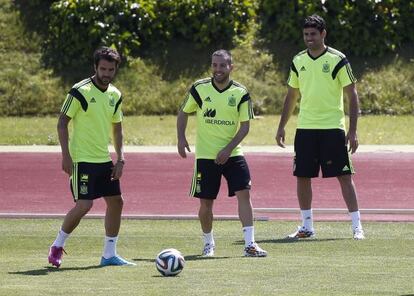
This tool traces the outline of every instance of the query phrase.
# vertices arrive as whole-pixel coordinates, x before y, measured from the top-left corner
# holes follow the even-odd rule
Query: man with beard
[[[237,196],[239,216],[243,229],[245,243],[244,256],[255,257],[267,257],[267,252],[260,248],[254,239],[253,212],[249,192],[251,185],[249,169],[242,152],[240,144],[249,131],[249,120],[253,118],[252,103],[247,89],[242,85],[230,79],[230,74],[233,69],[231,54],[224,49],[213,52],[211,64],[213,77],[196,81],[191,87],[186,99],[179,112],[177,120],[178,152],[181,157],[186,158],[186,151],[191,152],[185,134],[189,114],[195,112],[197,120],[196,160],[190,193],[190,195],[200,199],[199,217],[203,233],[204,245],[202,255],[208,257],[214,256],[215,244],[212,231],[213,217],[213,204],[218,194],[222,175],[228,182],[228,196]]]
[[[103,197],[107,206],[105,218],[105,238],[103,255],[100,262],[100,266],[115,265],[136,265],[119,256],[116,251],[116,246],[120,227],[123,204],[119,180],[122,175],[124,165],[122,119],[121,104],[122,100],[120,91],[111,84],[121,61],[118,51],[105,47],[96,50],[94,54],[94,63],[95,73],[92,77],[75,84],[68,94],[62,107],[57,127],[58,134],[62,152],[62,170],[70,176],[70,188],[74,199],[75,205],[66,215],[60,230],[49,251],[48,262],[57,267],[61,266],[63,248],[67,238],[78,225],[83,216],[92,208],[94,199]],[[115,165],[112,161],[108,149],[111,126],[113,135],[113,141],[117,157]],[[72,119],[73,125],[73,131],[69,142],[68,124]]]
[[[314,237],[312,206],[312,189],[311,178],[317,177],[321,168],[323,178],[336,177],[340,185],[343,197],[351,217],[352,223],[353,239],[360,240],[365,238],[361,223],[355,186],[351,176],[354,172],[349,152],[353,153],[358,149],[357,128],[357,123],[359,108],[359,100],[355,84],[356,80],[353,74],[349,63],[345,55],[339,51],[325,45],[326,29],[325,21],[319,15],[313,15],[306,18],[303,27],[303,37],[307,49],[296,55],[292,61],[288,83],[288,89],[278,129],[275,138],[279,146],[284,147],[285,135],[285,126],[300,96],[300,108],[294,144],[295,153],[294,164],[294,174],[297,178],[297,194],[302,217],[302,225],[288,237],[296,239]],[[347,134],[345,131],[345,120],[343,98],[343,92],[347,95],[349,102],[349,129]]]

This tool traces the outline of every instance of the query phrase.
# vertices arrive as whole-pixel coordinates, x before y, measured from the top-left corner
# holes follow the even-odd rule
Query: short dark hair
[[[108,61],[111,62],[115,61],[116,63],[116,67],[118,67],[121,61],[120,55],[119,54],[115,49],[107,47],[101,47],[94,51],[94,63],[97,68],[98,65],[100,60],[103,59]]]
[[[227,50],[221,49],[216,51],[212,54],[212,58],[214,56],[219,56],[224,58],[228,63],[230,66],[232,63],[232,58],[231,53]]]
[[[314,28],[321,32],[324,30],[326,30],[326,24],[323,18],[316,14],[313,14],[313,15],[306,17],[303,24],[303,29],[308,28]]]

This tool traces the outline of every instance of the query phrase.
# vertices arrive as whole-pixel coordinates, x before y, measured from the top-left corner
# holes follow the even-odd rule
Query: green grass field
[[[290,242],[282,238],[296,227],[295,222],[256,222],[256,240],[270,253],[267,258],[242,258],[243,241],[239,223],[235,221],[219,221],[215,222],[216,257],[209,259],[200,258],[201,242],[198,221],[176,221],[124,220],[118,245],[118,252],[138,265],[134,267],[114,267],[98,268],[103,242],[103,221],[99,219],[84,219],[65,245],[67,253],[60,269],[48,267],[47,258],[48,248],[61,224],[61,220],[50,219],[46,220],[0,219],[0,238],[1,261],[0,282],[0,295],[199,295],[414,295],[414,223],[365,223],[367,239],[363,241],[352,241],[349,223],[316,222],[317,239]],[[186,266],[178,277],[164,278],[155,269],[154,258],[159,251],[170,247],[178,248],[186,257]]]
[[[0,128],[2,132],[0,135],[0,145],[58,145],[56,129],[57,117],[0,117]],[[407,127],[414,126],[414,116],[362,116],[359,120],[358,132],[360,144],[369,144],[388,145],[395,144],[402,145],[407,144],[414,145],[414,140],[412,133],[408,132]],[[124,121],[124,133],[126,145],[176,145],[176,116],[127,116]],[[250,132],[243,142],[244,145],[275,145],[274,137],[280,116],[263,116],[252,121]],[[286,131],[286,142],[292,145],[296,123],[296,117],[292,117],[287,126]],[[195,140],[195,117],[190,117],[187,133],[190,144],[194,144]]]

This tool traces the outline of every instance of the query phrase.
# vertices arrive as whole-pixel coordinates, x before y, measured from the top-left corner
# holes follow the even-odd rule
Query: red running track
[[[194,158],[182,159],[175,153],[126,153],[127,162],[121,184],[125,201],[124,214],[133,215],[197,215],[198,200],[187,196],[192,175]],[[60,169],[60,153],[36,153],[6,152],[0,154],[1,181],[0,186],[0,213],[37,214],[65,214],[73,205],[67,176]],[[357,172],[354,178],[357,188],[360,208],[391,209],[414,209],[414,153],[358,153],[352,159]],[[292,156],[288,154],[254,153],[247,153],[246,158],[250,167],[252,178],[252,200],[255,208],[297,208],[296,189],[295,178],[291,175]],[[313,181],[314,191],[313,208],[346,208],[341,196],[339,185],[335,178],[325,179],[318,178]],[[224,181],[219,197],[215,204],[215,215],[237,215],[237,201],[233,198],[228,198],[226,185]],[[363,220],[414,221],[414,215],[370,215],[363,216]],[[257,213],[256,216],[266,216],[277,219],[299,219],[299,214],[280,214]],[[348,219],[347,215],[342,214],[330,215],[315,215],[315,220],[339,220]],[[96,201],[91,213],[102,214],[106,208],[102,199]]]

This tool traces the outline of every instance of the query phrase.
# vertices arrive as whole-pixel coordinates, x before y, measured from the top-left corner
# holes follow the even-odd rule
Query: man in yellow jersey
[[[186,150],[190,152],[189,144],[186,139],[185,132],[189,113],[196,113],[197,123],[196,152],[196,160],[190,195],[200,199],[199,217],[203,233],[204,245],[202,255],[208,257],[214,256],[215,244],[212,230],[213,218],[213,204],[218,194],[222,175],[227,179],[229,196],[237,195],[239,216],[242,224],[245,242],[244,256],[257,257],[267,256],[267,252],[260,248],[254,240],[253,214],[249,191],[251,184],[249,169],[242,152],[240,144],[249,131],[249,120],[253,118],[252,106],[250,96],[246,88],[242,85],[230,79],[230,74],[233,68],[231,53],[223,49],[213,52],[211,63],[213,77],[196,81],[191,87],[178,115],[177,122],[178,152],[181,157],[186,158]]]
[[[307,49],[296,55],[293,59],[288,80],[288,89],[281,117],[275,138],[279,146],[284,147],[285,135],[285,126],[296,105],[298,98],[300,98],[300,108],[294,144],[295,153],[294,164],[294,174],[297,178],[297,194],[302,217],[302,225],[289,238],[306,238],[314,236],[312,209],[312,193],[311,178],[318,177],[320,167],[323,177],[336,177],[339,182],[343,196],[352,220],[353,238],[357,240],[364,239],[364,234],[361,224],[355,187],[351,176],[354,172],[350,158],[349,152],[353,153],[358,149],[357,130],[357,121],[359,110],[359,101],[354,78],[349,62],[343,53],[325,45],[326,29],[325,21],[319,15],[312,15],[305,19],[303,27],[303,37]],[[349,131],[345,132],[345,118],[343,104],[343,91],[347,95],[349,102]]]
[[[95,73],[92,77],[75,84],[69,92],[62,107],[57,127],[58,134],[62,152],[62,170],[70,176],[70,187],[76,205],[66,214],[61,228],[49,251],[48,262],[57,267],[61,266],[63,248],[67,238],[78,225],[83,216],[92,208],[94,199],[103,197],[107,206],[105,221],[105,238],[103,255],[100,262],[100,266],[115,265],[136,265],[119,256],[116,251],[116,247],[121,220],[121,214],[123,206],[119,180],[122,176],[124,163],[122,120],[121,106],[122,102],[121,93],[111,82],[114,78],[120,62],[120,57],[117,51],[103,46],[94,52],[94,61]],[[113,141],[117,157],[115,164],[113,164],[108,149],[111,128],[113,135]],[[68,123],[73,121],[73,132],[69,141]]]

